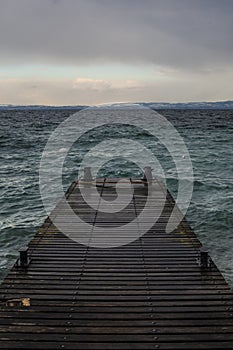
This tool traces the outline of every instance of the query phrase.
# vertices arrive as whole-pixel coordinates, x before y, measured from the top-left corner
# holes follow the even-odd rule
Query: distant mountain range
[[[233,109],[233,101],[219,101],[217,102],[195,102],[179,103],[157,102],[142,102],[136,103],[156,110],[171,109]],[[0,110],[79,110],[88,107],[83,105],[71,106],[53,106],[33,105],[29,105],[25,106],[21,105],[13,105],[7,104],[9,105],[0,105]],[[135,103],[131,105],[135,105]]]
[[[2,105],[0,103],[0,110],[78,110],[89,107],[87,106],[78,105],[76,106],[57,106],[39,105],[14,105],[8,104]]]
[[[144,103],[145,106],[155,109],[233,109],[233,101],[221,101],[217,102],[198,102],[178,103]]]

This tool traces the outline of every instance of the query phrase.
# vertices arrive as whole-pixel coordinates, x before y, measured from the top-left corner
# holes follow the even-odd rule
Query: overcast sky
[[[211,101],[233,99],[233,0],[0,0],[0,104],[44,104],[57,105],[96,104],[109,102],[172,101]]]

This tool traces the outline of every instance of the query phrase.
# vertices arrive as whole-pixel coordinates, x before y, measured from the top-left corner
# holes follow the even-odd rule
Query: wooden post
[[[209,256],[208,251],[205,247],[201,247],[200,252],[200,266],[203,268],[208,268],[210,264],[209,263]]]
[[[144,181],[148,184],[148,183],[151,184],[153,178],[152,175],[152,168],[150,166],[146,166],[144,169],[144,173],[143,180]]]
[[[85,167],[84,170],[84,176],[83,181],[87,182],[91,182],[93,180],[91,171],[91,167]]]
[[[26,246],[22,247],[19,250],[20,256],[19,263],[20,267],[27,267],[29,263],[28,256],[28,247]]]

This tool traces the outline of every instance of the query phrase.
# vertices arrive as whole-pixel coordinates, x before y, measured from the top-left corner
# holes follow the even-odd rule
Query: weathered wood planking
[[[183,349],[233,349],[233,315],[232,292],[221,274],[213,263],[207,268],[200,267],[198,260],[201,244],[184,218],[178,228],[169,234],[165,233],[165,226],[175,202],[160,181],[155,180],[154,184],[158,193],[158,208],[160,199],[166,196],[166,205],[158,221],[147,233],[140,237],[140,224],[138,228],[138,238],[130,244],[115,248],[95,248],[77,243],[58,231],[49,218],[45,222],[29,245],[30,263],[27,268],[20,268],[15,265],[8,274],[1,286],[0,341],[0,349]],[[94,224],[94,229],[85,233],[89,238],[89,242],[95,239],[95,227],[114,227],[125,224],[138,216],[145,205],[147,187],[139,180],[131,180],[135,190],[133,199],[121,213],[108,214],[89,208],[80,195],[78,182],[73,182],[65,196],[76,214],[88,222]],[[111,201],[117,197],[114,186],[116,179],[99,179],[98,189],[104,199]],[[53,211],[52,216],[66,213],[62,200]],[[71,233],[76,230],[67,212],[66,223]],[[101,239],[111,242],[111,237],[103,233]]]

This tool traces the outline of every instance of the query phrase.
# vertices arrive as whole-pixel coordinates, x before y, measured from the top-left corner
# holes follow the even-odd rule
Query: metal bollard
[[[210,266],[209,257],[208,251],[205,247],[201,247],[200,252],[200,266],[203,268],[208,268]]]
[[[85,167],[84,170],[84,174],[83,181],[87,182],[91,182],[93,179],[91,171],[91,167]]]
[[[144,169],[144,175],[142,180],[146,182],[147,183],[151,184],[153,178],[152,175],[152,168],[150,166],[146,166]]]
[[[19,248],[20,257],[19,260],[19,266],[22,267],[27,267],[29,265],[28,252],[28,247],[26,246]]]

